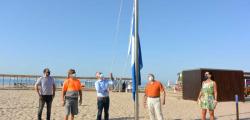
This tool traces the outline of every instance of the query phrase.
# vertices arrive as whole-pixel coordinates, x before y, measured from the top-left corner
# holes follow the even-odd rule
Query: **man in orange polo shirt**
[[[165,106],[165,91],[163,86],[160,82],[155,80],[153,74],[148,74],[148,79],[149,81],[146,86],[145,90],[144,103],[145,108],[147,104],[149,112],[150,118],[150,120],[163,120],[163,116],[161,108],[161,101],[163,106],[164,104]],[[162,99],[160,99],[161,94],[162,92],[163,96]]]
[[[80,81],[76,76],[76,71],[74,69],[70,69],[68,72],[68,77],[64,82],[62,90],[62,105],[65,106],[65,115],[64,120],[68,120],[69,115],[71,115],[71,120],[75,119],[74,118],[74,115],[77,115],[78,113],[78,97],[80,97],[79,102],[80,106],[82,103],[82,90]]]

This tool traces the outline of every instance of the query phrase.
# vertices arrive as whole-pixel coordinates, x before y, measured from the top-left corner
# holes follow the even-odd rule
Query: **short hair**
[[[153,77],[154,80],[155,78],[154,74],[150,73],[147,75]]]
[[[96,74],[96,77],[99,77],[100,74],[104,74],[101,72],[96,72],[95,76]]]
[[[77,72],[73,69],[69,69],[68,74],[75,74]]]
[[[77,72],[73,69],[69,69],[68,72],[68,77],[69,79],[71,74],[75,74]]]
[[[45,68],[43,71],[43,73],[46,73],[47,71],[50,72],[49,68]]]

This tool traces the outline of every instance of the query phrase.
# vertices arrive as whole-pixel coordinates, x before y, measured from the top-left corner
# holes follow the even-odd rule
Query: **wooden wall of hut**
[[[240,70],[230,70],[214,69],[210,69],[200,68],[202,69],[190,70],[186,70],[182,72],[183,78],[183,99],[192,100],[197,100],[198,95],[201,88],[204,74],[207,71],[211,72],[213,74],[214,80],[215,81],[217,85],[218,97],[218,101],[233,101],[235,98],[236,93],[239,97],[239,101],[243,101],[245,100],[244,95],[244,83],[245,85],[244,78],[244,72]]]

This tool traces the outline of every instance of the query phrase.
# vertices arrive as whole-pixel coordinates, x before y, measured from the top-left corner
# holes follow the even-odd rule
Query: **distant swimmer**
[[[76,77],[76,71],[74,69],[70,69],[68,72],[68,78],[64,80],[62,91],[62,105],[65,106],[65,115],[64,120],[68,120],[69,115],[71,116],[71,120],[74,120],[74,115],[77,115],[79,113],[78,108],[78,99],[79,99],[79,103],[81,106],[82,102],[82,86],[79,79],[77,78]],[[78,98],[80,97],[80,99]]]
[[[38,114],[38,120],[42,120],[42,112],[45,104],[46,102],[47,110],[47,119],[45,120],[50,120],[51,112],[52,102],[55,95],[56,85],[55,87],[54,77],[53,79],[50,75],[50,70],[47,68],[43,70],[43,74],[44,74],[43,76],[39,78],[35,84],[35,90],[36,90],[39,97],[39,101]]]

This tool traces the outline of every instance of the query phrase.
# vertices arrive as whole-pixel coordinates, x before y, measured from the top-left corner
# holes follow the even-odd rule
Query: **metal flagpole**
[[[134,25],[135,31],[134,30],[135,34],[135,45],[134,43],[135,50],[134,48],[135,52],[135,62],[136,78],[136,87],[135,102],[135,120],[139,120],[139,100],[138,91],[139,75],[139,67],[138,52],[138,5],[139,7],[138,3],[138,0],[136,0],[134,1],[135,13],[134,15],[135,19],[134,23],[135,27]]]

